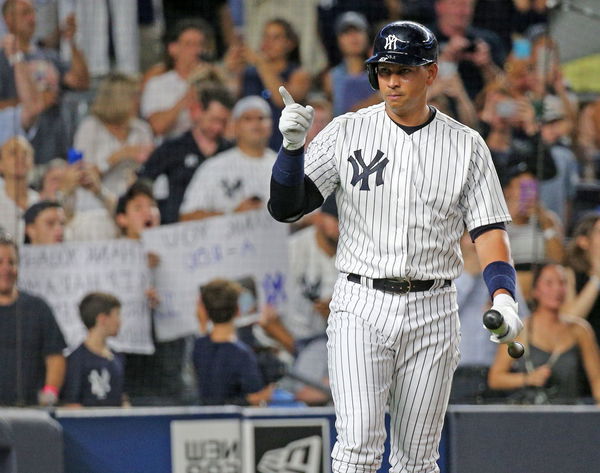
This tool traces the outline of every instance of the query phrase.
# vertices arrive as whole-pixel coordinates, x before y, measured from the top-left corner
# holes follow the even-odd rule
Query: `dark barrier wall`
[[[63,473],[64,469],[62,429],[56,420],[52,419],[45,411],[22,409],[0,409],[0,425],[2,432],[2,441],[0,441],[0,473]]]
[[[449,446],[449,473],[598,473],[600,469],[600,409],[594,406],[541,406],[537,407],[513,406],[451,406],[447,415]]]

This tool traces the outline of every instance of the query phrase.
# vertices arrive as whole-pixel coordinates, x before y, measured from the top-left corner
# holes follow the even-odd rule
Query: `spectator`
[[[238,0],[243,3],[245,21],[243,29],[243,39],[247,46],[255,50],[259,49],[266,23],[275,18],[281,18],[289,22],[298,36],[300,56],[298,62],[313,76],[322,72],[327,66],[327,60],[321,35],[319,33],[318,5],[324,3],[322,0],[305,0],[301,1],[293,0]],[[369,0],[371,3],[375,0]]]
[[[313,225],[294,233],[289,239],[290,279],[290,302],[287,313],[283,314],[282,321],[296,341],[296,352],[301,353],[303,348],[316,339],[325,337],[325,332],[329,311],[329,304],[337,274],[335,266],[335,259],[339,235],[337,207],[334,196],[330,196],[322,205],[320,211],[313,216]]]
[[[436,23],[431,28],[438,39],[440,46],[439,66],[444,69],[444,63],[449,62],[455,64],[468,93],[472,99],[482,90],[485,84],[494,80],[500,72],[506,58],[506,54],[501,41],[496,34],[488,30],[476,28],[471,25],[475,0],[435,0]]]
[[[196,92],[189,82],[192,73],[200,66],[205,65],[203,57],[208,49],[213,37],[211,26],[202,21],[182,20],[176,27],[167,45],[167,58],[166,71],[148,80],[144,87],[141,102],[141,112],[143,117],[147,119],[154,133],[160,137],[174,138],[190,130],[192,126],[192,119],[190,110],[195,100]]]
[[[278,89],[281,85],[285,86],[298,103],[304,102],[310,87],[310,77],[307,71],[300,66],[298,37],[290,23],[278,17],[267,22],[264,27],[260,52],[254,51],[247,47],[243,51],[243,58],[247,66],[240,74],[240,84],[241,96],[258,95],[267,100],[271,106],[273,127],[269,147],[274,150],[278,150],[281,145],[282,137],[277,126],[284,104]]]
[[[165,342],[159,341],[153,328],[153,341],[155,349],[153,355],[126,354],[125,389],[133,405],[155,405],[176,404],[181,401],[183,388],[182,374],[186,344],[186,338],[181,338]],[[156,227],[160,224],[160,212],[152,194],[152,189],[148,184],[142,181],[138,181],[131,186],[125,194],[120,197],[117,207],[115,219],[124,238],[140,241],[143,230]],[[149,304],[152,310],[151,316],[152,326],[154,327],[154,309],[159,302],[155,288],[149,288],[147,292]],[[149,252],[148,257],[148,264],[151,270],[161,264],[158,255]]]
[[[0,48],[4,51],[4,55],[14,70],[14,81],[17,97],[6,100],[0,100],[0,147],[9,137],[19,134],[23,134],[31,128],[42,110],[41,105],[41,97],[33,82],[28,65],[19,52],[17,39],[13,34],[8,34],[1,39]],[[29,137],[34,136],[34,132]]]
[[[582,218],[576,225],[568,247],[567,263],[568,267],[567,273],[569,285],[565,307],[567,313],[587,319],[596,333],[596,338],[600,340],[600,213],[590,213]]]
[[[193,21],[201,21],[211,25],[215,25],[215,33],[216,53],[218,57],[221,57],[226,48],[231,44],[234,35],[233,22],[227,0],[204,0],[200,2],[190,2],[187,0],[163,0],[164,14],[167,32],[177,28],[180,22],[189,19]]]
[[[600,352],[593,331],[587,322],[579,318],[566,315],[560,309],[565,301],[567,284],[564,267],[554,264],[546,264],[539,267],[533,279],[532,299],[536,305],[531,315],[525,322],[525,327],[521,336],[517,338],[526,348],[524,357],[516,361],[510,358],[504,347],[499,347],[494,363],[489,373],[490,388],[504,390],[518,390],[514,397],[524,403],[576,403],[580,397],[577,380],[579,366],[583,364],[597,404],[600,404]]]
[[[111,294],[97,292],[88,294],[83,298],[79,305],[79,315],[88,332],[85,341],[70,354],[67,359],[67,370],[65,383],[61,395],[61,402],[68,407],[94,407],[121,406],[124,402],[123,388],[124,384],[124,369],[121,357],[111,350],[107,343],[107,339],[118,334],[121,323],[121,302]]]
[[[179,209],[187,187],[195,171],[206,159],[231,147],[230,143],[223,138],[233,105],[233,100],[227,89],[221,85],[213,83],[203,83],[196,88],[197,99],[190,108],[193,124],[193,129],[185,133],[180,137],[164,143],[153,152],[138,173],[140,177],[149,179],[153,181],[159,176],[165,174],[168,179],[168,196],[159,203],[162,221],[165,225],[179,220]]]
[[[187,188],[180,211],[180,220],[193,220],[226,213],[239,212],[263,208],[268,199],[270,190],[271,170],[275,161],[275,153],[266,147],[272,130],[271,109],[265,100],[256,96],[248,96],[238,101],[234,107],[232,113],[236,142],[236,146],[215,156],[198,168]]]
[[[451,403],[480,403],[491,398],[495,395],[487,390],[487,376],[489,368],[493,362],[496,351],[496,345],[490,342],[488,333],[482,330],[482,317],[485,311],[491,308],[491,302],[488,290],[484,281],[475,248],[468,232],[464,232],[460,242],[464,265],[463,273],[454,281],[457,293],[461,331],[461,339],[460,348],[461,358],[453,379],[453,385],[450,399]],[[515,299],[519,305],[519,316],[524,317],[529,316],[529,310],[519,285],[517,285]]]
[[[320,337],[313,340],[306,345],[298,355],[294,361],[288,376],[292,382],[287,388],[294,394],[296,400],[304,403],[310,406],[317,406],[329,404],[332,400],[329,384],[327,356],[327,337]]]
[[[88,0],[78,0],[74,2],[64,2],[66,7],[61,8],[61,15],[65,20],[66,26],[76,20],[78,27],[77,40],[87,60],[90,74],[95,78],[103,76],[112,72],[118,72],[135,75],[139,73],[139,50],[137,4],[137,0],[110,0],[106,1]]]
[[[346,12],[338,20],[335,27],[338,47],[342,57],[341,62],[326,73],[324,80],[324,90],[332,100],[334,117],[355,110],[381,102],[380,94],[372,89],[368,79],[365,62],[369,55],[370,46],[369,41],[368,26],[365,16],[355,12]]]
[[[532,287],[531,281],[533,266],[542,261],[562,262],[564,258],[563,229],[558,216],[544,207],[539,200],[539,181],[532,166],[524,161],[511,167],[507,172],[503,188],[506,201],[512,220],[512,224],[507,226],[508,236],[511,242],[511,252],[517,274],[518,282],[524,293],[526,299],[530,298],[528,288]]]
[[[61,243],[64,238],[64,233],[66,222],[66,218],[65,213],[60,203],[53,201],[44,200],[36,203],[29,207],[24,214],[25,230],[25,243],[35,245],[45,245]]]
[[[33,148],[23,136],[16,136],[5,142],[0,148],[0,172],[3,177],[0,187],[0,228],[15,236],[16,240],[22,242],[24,235],[24,224],[22,217],[24,211],[39,199],[38,193],[28,187],[28,178],[33,166]]]
[[[434,106],[444,113],[454,118],[460,122],[472,128],[478,128],[478,122],[477,113],[474,105],[466,91],[465,86],[455,66],[449,62],[445,62],[440,68],[435,81],[430,90],[429,104]]]
[[[542,115],[541,136],[544,145],[549,148],[549,152],[554,161],[557,172],[555,178],[540,182],[540,198],[544,206],[558,215],[564,228],[570,228],[573,203],[576,193],[579,176],[577,158],[567,143],[569,128],[561,101],[556,96],[548,95],[543,102],[544,110]]]
[[[576,141],[580,149],[582,157],[582,176],[586,181],[591,182],[600,177],[600,97],[582,107],[576,127],[577,134]]]
[[[213,326],[209,334],[196,339],[193,352],[193,361],[197,378],[200,403],[210,405],[236,404],[245,405],[256,405],[268,401],[271,397],[273,385],[265,386],[256,357],[249,346],[237,340],[234,319],[239,313],[238,299],[241,289],[238,284],[217,278],[200,288],[199,317],[208,317]]]
[[[103,186],[114,195],[121,196],[135,179],[137,168],[148,158],[153,146],[153,134],[149,125],[136,116],[139,105],[139,84],[135,78],[118,73],[114,73],[105,78],[100,85],[89,114],[80,124],[74,138],[74,147],[83,153],[83,160],[99,170]]]
[[[65,129],[60,112],[60,88],[63,86],[70,89],[83,90],[87,88],[89,83],[89,76],[84,56],[75,45],[74,38],[76,26],[73,20],[63,32],[63,38],[70,43],[71,63],[70,67],[61,60],[55,51],[36,47],[32,42],[36,21],[35,10],[29,0],[6,0],[2,7],[2,12],[9,32],[17,38],[18,52],[13,55],[12,62],[25,60],[31,69],[35,84],[42,95],[42,111],[37,122],[37,132],[32,141],[35,150],[36,163],[44,163],[56,157],[66,155]],[[0,101],[18,98],[14,77],[14,70],[3,50],[0,54]]]
[[[0,235],[0,360],[0,405],[54,405],[57,401],[59,392],[63,384],[66,363],[62,353],[66,346],[63,336],[57,324],[51,309],[44,300],[17,288],[18,270],[18,251],[16,243],[8,235]],[[16,339],[20,340],[19,345],[15,344]]]

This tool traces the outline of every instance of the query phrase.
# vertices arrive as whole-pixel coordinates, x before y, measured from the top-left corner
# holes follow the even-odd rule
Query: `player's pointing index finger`
[[[284,86],[279,86],[279,91],[283,100],[285,106],[291,105],[295,103],[295,102],[291,95],[286,89]]]

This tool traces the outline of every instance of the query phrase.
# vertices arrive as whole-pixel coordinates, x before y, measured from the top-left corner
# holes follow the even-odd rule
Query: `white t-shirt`
[[[335,256],[328,256],[317,244],[315,227],[309,227],[295,233],[289,237],[289,294],[290,300],[288,312],[282,315],[283,323],[295,339],[303,339],[324,334],[326,327],[326,319],[314,309],[314,301],[319,300],[326,301],[331,299],[338,272],[335,267]]]
[[[210,158],[197,169],[186,190],[180,212],[182,214],[200,210],[230,213],[243,201],[254,196],[258,197],[266,204],[269,198],[271,173],[276,157],[275,153],[271,149],[266,149],[262,157],[251,157],[244,154],[239,148],[235,147]]]
[[[4,181],[0,179],[0,229],[11,234],[17,243],[21,244],[24,240],[25,224],[23,218],[24,210],[17,206],[15,202],[5,193]],[[35,191],[31,189],[28,189],[27,200],[27,208],[35,203],[39,200],[39,194]]]
[[[83,152],[85,161],[98,167],[102,175],[102,181],[105,187],[118,196],[122,195],[126,190],[139,164],[132,160],[124,160],[109,170],[108,158],[122,147],[128,145],[144,145],[151,146],[153,142],[153,135],[150,126],[144,121],[136,118],[131,121],[129,134],[124,142],[115,137],[97,117],[90,115],[83,119],[74,137],[74,147]]]
[[[175,71],[172,70],[149,80],[144,88],[141,100],[141,113],[144,118],[148,119],[152,114],[170,109],[185,95],[188,89],[188,82],[184,79]],[[189,130],[192,125],[191,118],[188,110],[186,109],[181,111],[172,129],[163,136],[169,138],[175,137]]]

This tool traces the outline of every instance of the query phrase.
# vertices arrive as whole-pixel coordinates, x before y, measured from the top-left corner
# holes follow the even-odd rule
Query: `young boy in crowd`
[[[235,404],[240,405],[258,405],[269,400],[273,390],[272,384],[265,386],[256,357],[250,347],[237,339],[234,319],[240,314],[238,302],[241,288],[236,282],[220,279],[216,279],[201,287],[198,313],[201,323],[207,318],[213,323],[209,334],[196,339],[193,352],[193,362],[197,378],[199,399],[202,404],[213,405]]]
[[[40,245],[44,245],[62,243],[64,238],[64,233],[66,222],[66,218],[64,210],[61,204],[55,201],[46,200],[42,200],[30,206],[25,212],[23,217],[25,222],[25,244]]]
[[[79,304],[80,318],[88,330],[88,334],[84,342],[73,352],[67,357],[67,371],[66,380],[62,393],[62,403],[68,407],[119,406],[123,404],[124,367],[121,358],[107,346],[107,339],[118,334],[121,322],[121,303],[117,298],[109,294],[97,292],[86,295]]]

